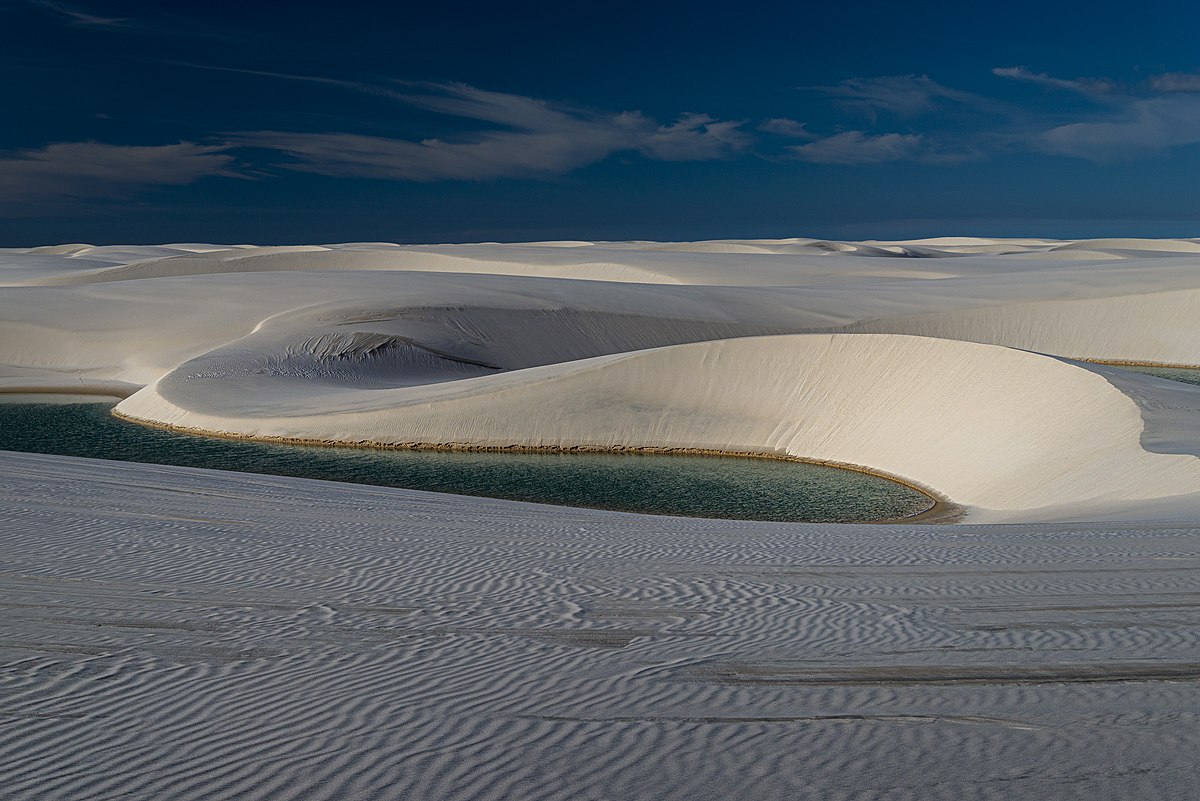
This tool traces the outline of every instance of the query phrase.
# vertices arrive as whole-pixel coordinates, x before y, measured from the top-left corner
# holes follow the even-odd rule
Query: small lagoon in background
[[[0,403],[0,449],[249,472],[425,490],[572,506],[708,518],[822,522],[856,522],[901,518],[929,509],[932,500],[910,487],[872,475],[818,465],[762,459],[701,456],[617,454],[548,454],[380,450],[270,444],[178,434],[122,421],[110,415],[112,401],[82,403]]]

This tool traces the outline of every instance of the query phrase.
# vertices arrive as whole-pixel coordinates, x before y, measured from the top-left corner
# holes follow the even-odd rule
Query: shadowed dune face
[[[1060,358],[1200,364],[1200,245],[1191,240],[1101,240],[1080,242],[948,238],[907,242],[755,241],[408,246],[365,244],[268,248],[189,245],[99,248],[83,245],[0,251],[0,296],[0,390],[141,387],[117,411],[139,421],[223,434],[329,442],[485,446],[677,448],[774,454],[851,463],[897,475],[967,505],[974,519],[1073,519],[1176,515],[1200,494],[1200,430],[1186,423],[1200,393],[1064,361]]]
[[[783,326],[674,318],[646,313],[622,313],[571,308],[397,307],[366,308],[336,303],[276,315],[247,336],[182,364],[160,381],[161,392],[180,398],[188,397],[210,409],[221,410],[224,392],[236,385],[238,395],[262,393],[264,414],[312,412],[308,393],[316,387],[347,392],[428,385],[662,346],[773,333]]]

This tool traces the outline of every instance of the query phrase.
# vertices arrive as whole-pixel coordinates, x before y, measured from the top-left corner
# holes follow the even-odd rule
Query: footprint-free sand
[[[374,243],[280,248],[187,245],[0,249],[0,392],[117,393],[117,414],[147,424],[239,437],[396,446],[711,450],[844,463],[899,477],[961,510],[956,524],[772,524],[639,516],[272,477],[24,454],[0,454],[0,595],[7,607],[0,624],[0,783],[11,798],[723,799],[728,798],[1192,798],[1200,780],[1200,606],[1200,389],[1098,362],[1200,365],[1200,242],[1193,240],[1009,240],[952,238],[906,242],[757,241],[407,246]]]

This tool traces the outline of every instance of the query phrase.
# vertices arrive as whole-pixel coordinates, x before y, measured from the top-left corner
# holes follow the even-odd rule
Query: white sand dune
[[[2,253],[9,286],[0,296],[0,392],[67,387],[131,395],[118,410],[133,419],[207,432],[326,441],[491,446],[696,448],[845,462],[899,476],[965,506],[973,519],[1133,518],[1185,513],[1198,490],[1196,432],[1156,412],[1166,404],[1150,379],[1104,380],[1108,373],[1050,358],[1200,364],[1200,246],[1189,240],[1001,240],[946,238],[905,242],[852,243],[805,239],[671,243],[548,243],[406,246],[367,243],[260,248],[246,246],[66,247]]]
[[[1184,239],[1155,239],[1109,238],[1066,243],[1057,245],[1050,250],[1055,251],[1073,250],[1116,251],[1130,251],[1166,254],[1171,253],[1181,253],[1200,254],[1200,242]]]
[[[848,463],[904,478],[966,509],[959,524],[776,524],[643,516],[273,477],[0,452],[0,795],[19,801],[107,799],[660,801],[934,799],[1193,800],[1200,781],[1200,388],[1080,360],[1117,360],[1200,366],[1200,245],[1194,240],[1056,240],[953,237],[899,242],[724,240],[697,243],[569,242],[419,246],[361,243],[269,248],[191,244],[0,249],[0,392],[107,393],[126,397],[118,411],[148,423],[252,437],[477,447],[668,448],[734,451]]]
[[[386,364],[384,356],[357,358],[343,350],[291,359],[297,349],[271,352],[257,347],[253,362],[244,358],[243,344],[190,361],[116,407],[127,418],[189,429],[255,437],[355,443],[618,448],[669,448],[774,454],[869,466],[931,488],[970,508],[976,520],[1006,512],[1009,519],[1051,519],[1085,513],[1088,519],[1152,515],[1156,499],[1200,505],[1200,458],[1149,453],[1142,446],[1143,417],[1135,400],[1086,367],[1016,350],[950,340],[892,335],[812,335],[728,339],[621,354],[488,375],[478,368],[463,380],[390,388],[347,366]],[[1159,382],[1147,379],[1139,400],[1154,406]],[[1200,417],[1200,388],[1188,388],[1189,411]],[[1200,436],[1188,431],[1189,453],[1200,453]],[[402,372],[413,362],[412,350],[401,350]]]
[[[952,239],[888,243],[855,243],[812,240],[676,243],[545,243],[415,246],[358,243],[343,245],[277,247],[173,245],[157,247],[97,248],[85,245],[35,249],[21,254],[26,258],[55,256],[72,264],[59,274],[39,275],[22,282],[33,285],[62,285],[230,272],[362,270],[457,272],[645,283],[724,285],[801,285],[849,277],[892,278],[957,276],[985,269],[988,273],[1045,268],[1048,261],[1168,258],[1200,252],[1200,246],[1188,240],[1090,240],[1067,243],[1049,241]],[[81,263],[105,265],[102,269],[83,271]],[[1001,264],[989,264],[987,257],[1004,258]],[[908,263],[903,266],[891,262],[901,259]]]

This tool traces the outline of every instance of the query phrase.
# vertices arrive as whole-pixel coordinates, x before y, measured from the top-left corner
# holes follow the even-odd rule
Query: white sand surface
[[[76,245],[0,253],[0,392],[78,389],[131,395],[117,410],[131,419],[211,433],[346,443],[558,447],[660,447],[760,453],[854,464],[903,478],[967,508],[968,520],[1152,519],[1188,514],[1200,489],[1200,433],[1187,423],[1198,394],[1064,359],[1200,365],[1200,245],[1191,240],[994,240],[962,237],[899,242],[837,242],[808,239],[658,243],[574,242],[406,246],[372,243],[278,247],[179,245],[111,247]]]
[[[895,242],[794,239],[687,243],[577,242],[419,246],[361,243],[268,248],[193,244],[0,250],[0,391],[122,395],[119,413],[150,423],[246,437],[485,447],[699,448],[844,462],[898,476],[964,508],[959,524],[776,524],[643,516],[273,477],[0,452],[0,797],[17,801],[124,799],[523,801],[1114,799],[1194,800],[1200,770],[1200,388],[1083,360],[1200,365],[1200,245],[1195,241],[953,238]]]
[[[1143,448],[1144,417],[1134,399],[1086,366],[1008,348],[949,340],[895,335],[812,334],[727,339],[661,348],[410,387],[361,386],[335,375],[322,392],[303,377],[319,369],[320,353],[308,360],[261,348],[252,363],[222,350],[189,362],[116,407],[123,416],[182,428],[253,437],[327,441],[492,446],[672,448],[774,454],[869,466],[930,488],[969,508],[973,519],[1053,519],[1077,516],[1080,503],[1091,506],[1085,519],[1158,517],[1160,500],[1186,496],[1193,509],[1200,503],[1200,440],[1194,429],[1176,432],[1171,441],[1188,440],[1190,451],[1159,454]],[[1163,381],[1128,379],[1144,405],[1159,406]],[[1183,387],[1173,398],[1200,420],[1200,387]]]
[[[1200,529],[1195,524],[876,526],[772,524],[639,516],[281,478],[23,454],[0,454],[0,596],[6,606],[0,620],[0,771],[5,799],[259,799],[725,801],[729,799],[1051,799],[1187,801],[1200,785]]]

